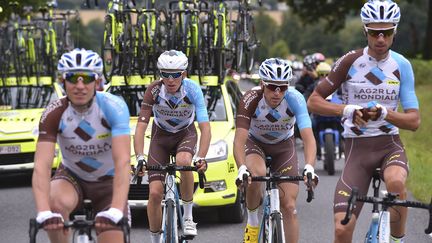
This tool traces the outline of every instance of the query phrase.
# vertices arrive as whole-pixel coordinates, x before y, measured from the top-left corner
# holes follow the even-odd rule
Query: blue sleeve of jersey
[[[202,92],[200,86],[193,81],[191,80],[185,79],[183,85],[185,85],[185,87],[187,91],[187,95],[188,97],[195,106],[196,118],[197,122],[199,123],[204,122],[208,122],[209,120],[207,110],[205,103],[204,97]]]
[[[311,120],[307,109],[307,105],[305,100],[302,94],[293,88],[290,87],[288,91],[285,95],[285,100],[286,98],[289,106],[292,110],[296,118],[296,122],[299,129],[300,130],[306,128],[311,128]]]
[[[107,93],[97,93],[96,97],[98,104],[106,118],[111,128],[112,137],[123,135],[130,135],[129,119],[130,117],[128,108],[125,102],[121,98],[111,94]]]
[[[400,84],[400,100],[403,110],[410,109],[419,109],[419,105],[417,97],[415,91],[415,86],[414,75],[412,67],[409,61],[399,54],[392,52],[394,58],[398,64],[400,68],[400,79],[401,77]]]

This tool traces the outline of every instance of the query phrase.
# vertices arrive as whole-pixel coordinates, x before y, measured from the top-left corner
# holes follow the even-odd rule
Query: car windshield
[[[44,108],[53,100],[58,99],[53,86],[0,86],[0,110],[8,110],[25,109],[40,108]]]
[[[220,86],[201,86],[202,91],[204,95],[205,100],[209,116],[210,121],[227,121],[227,116],[224,99]],[[108,92],[121,97],[124,99],[128,106],[131,116],[138,116],[146,87],[144,86],[134,86],[112,86],[106,91]]]

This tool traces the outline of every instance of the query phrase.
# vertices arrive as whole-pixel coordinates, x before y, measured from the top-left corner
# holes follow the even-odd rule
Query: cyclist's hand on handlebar
[[[207,163],[205,159],[206,158],[198,157],[197,157],[193,163],[197,168],[197,172],[200,173],[204,173],[207,169]]]
[[[306,164],[303,171],[303,173],[304,179],[306,184],[307,182],[307,174],[311,172],[313,185],[315,188],[318,184],[319,180],[319,176],[315,174],[315,172],[313,166],[309,164]]]
[[[248,182],[249,184],[251,183],[250,178],[251,174],[249,170],[247,169],[246,165],[241,165],[238,169],[238,175],[236,179],[236,183],[238,186],[242,184],[244,178],[248,178]]]
[[[112,207],[108,209],[108,210],[97,213],[96,218],[96,222],[95,226],[97,231],[100,232],[107,230],[112,229],[116,226],[116,224],[120,222],[120,221],[123,217],[123,213],[121,210]]]
[[[137,167],[136,165],[135,172],[141,164],[142,165],[141,170],[137,172],[138,174],[138,176],[144,176],[144,172],[146,169],[147,163],[143,155],[138,155],[136,159],[137,159]]]
[[[344,108],[342,117],[347,119],[352,122],[353,125],[358,126],[365,126],[367,122],[367,120],[364,116],[364,108],[360,106],[356,105],[346,105]]]
[[[63,229],[64,225],[63,226],[64,220],[62,216],[62,215],[58,213],[54,213],[50,211],[42,211],[37,214],[37,215],[36,219],[37,223],[42,225],[45,230],[56,230]]]

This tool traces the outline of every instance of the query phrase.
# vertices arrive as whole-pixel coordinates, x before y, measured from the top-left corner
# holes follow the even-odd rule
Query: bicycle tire
[[[334,175],[335,171],[335,145],[333,135],[332,133],[326,133],[324,136],[325,152],[324,159],[324,163],[326,166],[326,170],[327,168],[328,175]]]
[[[148,69],[148,67],[150,47],[148,45],[149,41],[151,40],[149,36],[147,22],[150,14],[146,13],[142,14],[144,15],[141,15],[138,21],[138,42],[137,57],[136,57],[140,76],[143,78],[146,73],[147,75]]]
[[[246,51],[244,52],[245,56],[245,65],[246,71],[249,75],[250,74],[253,68],[254,64],[255,54],[255,50],[258,44],[258,43],[255,31],[255,27],[254,23],[253,18],[249,13],[246,19],[246,28],[248,35],[249,33],[249,38],[245,44],[246,46]]]
[[[114,46],[111,40],[114,40],[115,36],[113,36],[112,29],[112,20],[111,16],[106,16],[105,19],[103,36],[101,48],[101,56],[103,64],[103,73],[107,82],[110,82],[115,70],[117,69],[116,65],[117,61],[116,62],[117,56],[116,51]]]
[[[236,24],[236,29],[234,33],[235,35],[234,39],[235,43],[235,48],[234,55],[235,63],[234,61],[235,67],[235,69],[239,72],[243,70],[241,70],[243,62],[243,61],[244,41],[242,35],[243,37],[244,33],[242,26],[243,26],[243,20],[241,19],[239,19]]]
[[[224,49],[224,45],[225,41],[223,39],[224,35],[223,32],[223,28],[224,20],[222,16],[218,16],[218,29],[217,40],[215,57],[216,63],[216,68],[215,72],[218,77],[218,83],[222,83],[224,78],[225,62]]]
[[[282,218],[280,213],[274,213],[276,214],[272,215],[272,230],[271,228],[272,239],[271,243],[284,243],[283,238],[283,234],[282,236],[283,231],[282,227]]]
[[[174,222],[175,220],[175,209],[174,202],[170,200],[169,200],[165,202],[166,206],[166,220],[165,233],[164,231],[165,237],[165,243],[176,243],[177,241],[175,235],[175,228],[176,222]]]

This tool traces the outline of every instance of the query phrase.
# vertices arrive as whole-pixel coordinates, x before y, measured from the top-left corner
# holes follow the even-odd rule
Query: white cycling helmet
[[[98,74],[102,74],[103,65],[102,60],[99,55],[95,52],[90,50],[80,49],[77,48],[69,52],[62,54],[62,55],[58,63],[57,68],[60,73],[63,73],[71,71],[87,71],[94,72]]]
[[[396,26],[400,20],[400,10],[397,4],[390,0],[370,0],[365,3],[361,10],[360,16],[362,21],[364,25],[371,23],[392,23]]]
[[[168,51],[166,51],[161,54],[158,59],[157,66],[158,70],[165,70],[163,69],[170,70],[186,70],[188,66],[188,59],[184,53],[180,51],[172,50]]]
[[[287,83],[292,79],[293,75],[291,66],[289,62],[285,60],[277,58],[269,58],[271,59],[267,59],[260,65],[259,70],[259,74],[260,78],[264,81],[278,82]]]

